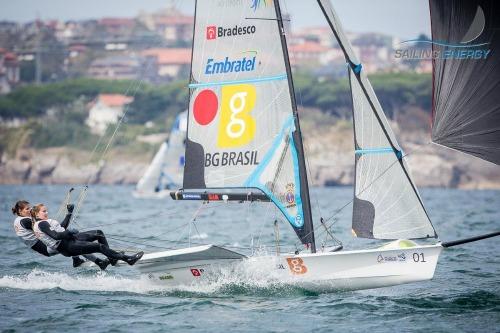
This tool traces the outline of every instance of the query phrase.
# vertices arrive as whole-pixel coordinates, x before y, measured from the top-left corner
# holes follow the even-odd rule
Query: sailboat
[[[171,190],[179,187],[182,183],[182,177],[184,165],[184,159],[185,143],[187,123],[187,110],[177,115],[169,135],[168,140],[162,143],[158,151],[155,155],[152,161],[141,178],[138,182],[135,190],[133,193],[135,197],[160,198],[167,197]]]
[[[344,53],[352,92],[355,151],[355,178],[352,223],[352,232],[357,237],[389,241],[381,247],[361,250],[344,250],[339,247],[317,247],[311,210],[305,157],[281,10],[278,1],[244,1],[205,0],[196,2],[187,133],[183,189],[170,193],[174,200],[272,202],[295,232],[305,249],[271,256],[247,256],[219,246],[207,245],[147,254],[134,266],[149,277],[171,284],[188,284],[198,281],[208,272],[232,265],[252,265],[259,262],[282,281],[314,286],[322,285],[342,289],[367,289],[427,280],[433,277],[440,253],[444,248],[500,234],[496,233],[453,242],[440,242],[411,176],[404,154],[391,129],[373,89],[341,27],[339,19],[328,0],[317,1]],[[417,239],[426,239],[426,244],[417,244]]]

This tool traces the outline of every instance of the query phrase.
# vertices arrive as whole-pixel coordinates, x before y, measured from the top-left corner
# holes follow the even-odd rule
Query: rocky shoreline
[[[0,164],[0,184],[135,184],[145,171],[152,156],[145,155],[141,156],[115,155],[104,162],[84,162],[89,160],[90,153],[72,150],[65,148],[51,148],[42,150],[24,149],[18,152],[15,157],[11,158],[3,154]],[[432,145],[422,145],[411,143],[404,148],[406,152],[413,152],[407,158],[414,180],[418,187],[440,187],[470,189],[500,189],[500,170],[493,164],[481,161],[460,153],[444,150]],[[308,164],[310,168],[310,182],[315,186],[333,186],[352,185],[354,176],[353,160],[351,144],[348,139],[331,149],[323,149],[329,146],[330,138],[317,133],[316,137],[311,137],[306,140],[306,150],[308,154]]]
[[[80,162],[89,160],[90,153],[75,151],[63,148],[53,148],[40,150],[25,149],[17,153],[15,158],[9,158],[4,154],[0,163],[0,184],[87,184],[135,184],[139,179],[147,167],[146,158],[142,163],[126,156],[120,157],[116,157],[105,162]]]

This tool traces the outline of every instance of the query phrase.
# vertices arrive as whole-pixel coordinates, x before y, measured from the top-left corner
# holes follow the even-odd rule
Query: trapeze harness
[[[57,240],[49,236],[38,227],[41,222],[47,222],[50,226],[50,230],[60,233],[67,233],[65,229],[55,220],[51,219],[36,221],[33,227],[33,230],[36,237],[47,246],[47,252],[50,254],[56,254],[60,252],[57,249],[61,242],[61,240]],[[70,236],[65,236],[68,237]]]
[[[29,247],[32,248],[38,241],[32,229],[31,228],[27,228],[28,222],[30,226],[31,224],[31,219],[27,217],[17,216],[13,224],[16,235]],[[27,220],[28,221],[23,221],[23,220]]]
[[[65,230],[56,220],[49,219],[37,221],[34,226],[35,236],[46,245],[48,253],[55,252],[60,253],[66,256],[72,256],[81,255],[99,252],[103,254],[110,259],[122,260],[132,265],[143,256],[143,252],[139,252],[131,256],[112,250],[108,245],[104,234],[99,230],[90,231],[82,233],[73,233]],[[46,229],[46,223],[49,223],[49,230]],[[40,223],[44,223],[41,230]],[[98,243],[93,242],[96,239]]]

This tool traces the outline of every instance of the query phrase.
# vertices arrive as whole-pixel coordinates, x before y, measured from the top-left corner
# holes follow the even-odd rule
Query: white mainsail
[[[306,177],[293,92],[290,87],[290,72],[285,42],[282,38],[282,24],[276,2],[266,1],[261,2],[206,0],[196,2],[196,13],[193,46],[188,124],[188,136],[186,150],[186,165],[184,173],[184,191],[212,189],[222,189],[226,190],[257,189],[264,193],[281,211],[304,243],[313,243],[312,229],[307,224],[311,222]]]

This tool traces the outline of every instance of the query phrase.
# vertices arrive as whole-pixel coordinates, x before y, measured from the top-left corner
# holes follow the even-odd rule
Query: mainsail
[[[216,189],[241,193],[250,189],[256,189],[264,193],[280,210],[292,226],[303,243],[312,245],[314,250],[314,239],[302,145],[295,103],[279,5],[277,1],[244,1],[204,0],[196,2],[190,90],[190,97],[186,154],[186,165],[184,171],[184,195],[196,200],[197,194]]]
[[[429,219],[417,190],[412,180],[401,149],[391,129],[380,104],[367,77],[362,70],[362,66],[355,55],[349,42],[345,36],[337,16],[328,0],[317,0],[343,51],[347,61],[353,104],[353,115],[355,146],[355,178],[352,225],[353,232],[356,236],[365,238],[388,239],[406,238],[410,239],[436,237],[435,231]]]
[[[142,195],[154,194],[163,190],[177,187],[182,184],[182,178],[185,159],[184,157],[187,122],[187,110],[177,115],[169,135],[168,141],[163,142],[146,171],[138,183],[136,189],[136,193]]]
[[[493,0],[430,0],[430,6],[432,33],[433,69],[433,115],[432,140],[437,143],[472,155],[500,165],[500,2]]]

